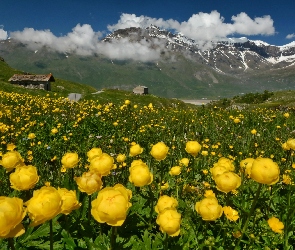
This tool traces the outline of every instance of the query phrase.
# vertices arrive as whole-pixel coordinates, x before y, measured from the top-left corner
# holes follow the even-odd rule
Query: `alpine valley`
[[[159,57],[155,60],[112,59],[99,53],[89,56],[79,55],[73,51],[59,52],[43,46],[37,50],[32,49],[33,45],[24,44],[12,39],[0,41],[0,56],[12,67],[27,72],[38,74],[44,74],[51,73],[56,77],[89,85],[99,90],[105,88],[116,88],[124,90],[130,90],[139,85],[147,86],[150,94],[169,98],[198,99],[204,98],[211,99],[230,97],[244,93],[295,89],[295,42],[282,46],[270,45],[262,41],[253,41],[246,38],[232,39],[211,43],[207,48],[193,40],[180,34],[174,34],[166,30],[162,30],[155,26],[151,26],[145,29],[132,27],[125,29],[117,30],[103,38],[99,43],[113,43],[122,39],[135,43],[145,43],[152,49],[159,52]]]

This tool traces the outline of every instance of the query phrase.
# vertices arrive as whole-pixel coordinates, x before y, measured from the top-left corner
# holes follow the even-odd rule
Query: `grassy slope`
[[[98,94],[94,94],[97,90],[90,86],[83,84],[68,81],[60,79],[56,79],[55,78],[56,82],[52,83],[52,91],[34,90],[26,89],[22,87],[14,85],[8,82],[8,79],[14,74],[23,72],[14,69],[4,62],[0,61],[0,91],[20,93],[21,94],[27,93],[31,95],[38,95],[43,96],[48,94],[54,97],[58,97],[62,96],[67,97],[69,93],[79,93],[83,94],[82,100],[97,100],[101,103],[108,103],[110,102],[123,104],[126,99],[132,100],[133,104],[134,103],[145,105],[152,103],[157,106],[168,107],[176,106],[181,107],[194,107],[194,106],[186,104],[179,100],[175,99],[167,99],[152,95],[148,95],[144,96],[136,95],[129,91],[118,90],[112,89],[106,89],[102,92]]]

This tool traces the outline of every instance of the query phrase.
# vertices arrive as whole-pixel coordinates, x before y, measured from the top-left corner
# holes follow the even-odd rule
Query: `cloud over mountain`
[[[252,19],[244,12],[232,17],[232,23],[225,23],[224,18],[215,10],[210,13],[200,13],[192,15],[187,21],[181,22],[171,19],[165,20],[161,18],[158,19],[145,16],[137,16],[134,14],[123,13],[116,24],[108,25],[109,32],[110,31],[132,27],[137,27],[146,28],[152,24],[162,28],[179,32],[197,41],[201,49],[207,49],[212,48],[212,42],[222,39],[226,39],[229,35],[271,35],[275,33],[275,29],[273,25],[273,21],[270,16],[258,17]],[[10,37],[28,45],[30,48],[35,49],[45,46],[50,49],[61,52],[73,52],[82,56],[92,55],[96,53],[104,55],[112,59],[132,59],[142,61],[150,61],[157,60],[160,56],[160,52],[165,46],[155,41],[156,45],[145,41],[141,41],[137,43],[130,42],[126,39],[122,39],[109,43],[105,43],[99,40],[102,36],[102,31],[95,32],[89,24],[77,25],[67,35],[57,37],[49,30],[36,30],[32,28],[26,28],[22,31],[10,32]],[[0,27],[0,40],[7,39],[7,33],[4,29]]]

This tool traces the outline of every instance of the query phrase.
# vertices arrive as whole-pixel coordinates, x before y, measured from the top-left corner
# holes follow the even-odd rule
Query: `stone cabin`
[[[138,86],[134,88],[133,91],[134,94],[140,94],[141,95],[148,94],[148,87],[142,86]]]
[[[14,74],[8,81],[12,83],[13,84],[17,84],[26,88],[35,89],[41,89],[49,91],[51,91],[51,82],[55,82],[55,80],[52,74],[50,73],[51,74],[44,75],[40,75],[20,74]]]

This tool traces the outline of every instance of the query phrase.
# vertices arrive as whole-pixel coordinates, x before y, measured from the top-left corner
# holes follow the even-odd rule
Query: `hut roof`
[[[15,74],[7,81],[13,81],[11,82],[18,81],[16,82],[23,81],[31,81],[42,82],[46,82],[50,81],[51,82],[55,82],[55,80],[52,74],[50,73],[51,74],[43,75],[31,75]]]

